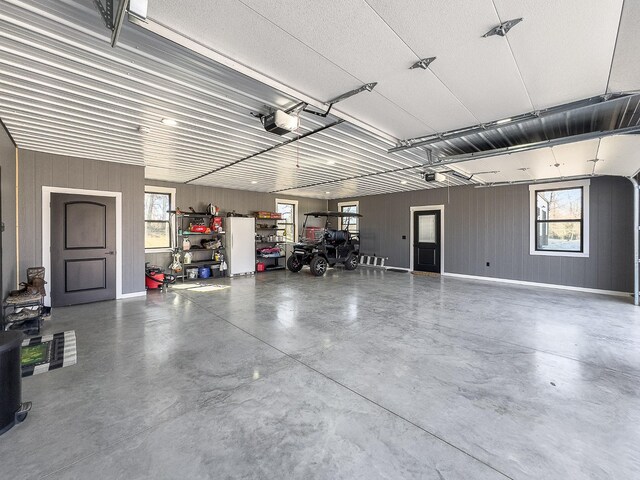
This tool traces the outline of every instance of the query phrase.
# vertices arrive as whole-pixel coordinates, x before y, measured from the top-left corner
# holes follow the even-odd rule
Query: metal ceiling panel
[[[241,2],[234,0],[223,0],[212,2],[205,0],[190,1],[187,9],[183,3],[167,0],[149,2],[148,19],[185,34],[199,43],[228,56],[238,62],[274,78],[287,85],[296,86],[304,86],[304,93],[319,100],[325,101],[351,89],[358,80],[308,47],[284,30],[269,21]]]
[[[610,92],[635,91],[640,91],[640,57],[638,54],[638,46],[640,42],[640,2],[633,1],[624,2],[617,41],[610,76],[608,90]]]
[[[493,0],[501,20],[523,17],[523,21],[511,30],[506,37],[491,37],[487,40],[498,42],[507,42],[512,50],[535,109],[540,109],[605,93],[617,32],[623,0],[569,0],[546,2],[531,0]]]
[[[637,174],[640,169],[640,135],[621,135],[602,139],[599,146],[598,157],[601,161],[596,164],[595,172],[599,174],[612,175],[633,176]]]
[[[285,31],[311,49],[363,83],[386,79],[416,60],[415,55],[375,12],[363,2],[341,1],[334,1],[329,4],[312,0],[298,0],[294,2],[284,2],[280,0],[242,0],[241,2],[270,22]],[[375,61],[372,59],[371,52],[375,52]]]
[[[617,129],[640,128],[640,94],[621,96],[604,101],[598,98],[581,106],[543,116],[533,116],[522,121],[497,125],[490,128],[478,128],[472,132],[445,140],[436,137],[429,146],[439,157],[454,157],[459,155],[482,156],[503,149],[576,136],[584,134],[594,134],[612,132]]]
[[[461,120],[458,125],[485,122],[507,117],[533,109],[515,62],[507,43],[496,39],[482,38],[481,34],[500,22],[491,0],[478,0],[470,2],[466,0],[411,0],[404,2],[400,9],[397,3],[382,0],[367,0],[369,4],[417,55],[438,57],[428,68],[474,116],[477,121]],[[440,132],[455,127],[439,125],[435,122],[426,122]],[[416,90],[405,90],[407,96]],[[415,103],[419,109],[426,104]],[[447,111],[441,113],[443,118],[447,118]],[[416,70],[415,74],[424,73]]]
[[[445,188],[449,186],[457,186],[471,183],[447,174],[445,182],[425,182],[419,174],[420,169],[398,172],[393,172],[369,177],[355,178],[290,190],[282,193],[297,196],[327,198],[347,198],[352,197],[413,191],[437,188]]]
[[[325,100],[376,78],[363,78],[377,72],[386,77],[373,92],[356,95],[337,105],[353,113],[366,128],[339,121],[333,114],[324,118],[302,112],[300,129],[283,136],[269,134],[251,113],[294,106],[298,99],[125,21],[116,49],[110,48],[110,35],[90,0],[5,0],[0,11],[0,115],[21,148],[145,166],[146,178],[265,192],[279,192],[329,198],[443,187],[436,183],[425,183],[419,175],[431,159],[422,149],[386,153],[396,143],[391,137],[371,132],[382,125],[386,133],[400,137],[415,136],[461,124],[475,123],[476,119],[437,72],[406,69],[418,56],[412,43],[426,49],[428,44],[419,42],[415,23],[403,33],[414,37],[408,43],[379,13],[366,4],[341,4],[333,13],[312,1],[280,14],[259,3],[252,4],[261,14],[234,0],[195,3],[189,8],[162,0],[151,2],[149,11],[174,16],[178,24],[195,13],[202,17],[188,27],[203,34],[219,28],[208,40],[222,38],[241,53],[250,47],[259,52],[270,49],[260,61],[277,69],[289,65],[292,76],[278,77],[279,82],[295,78],[295,85]],[[453,155],[600,128],[640,124],[638,98],[628,97],[594,109],[487,131],[435,145],[438,154]],[[514,164],[514,155],[500,164],[505,173],[517,164],[527,168],[500,176],[558,174],[555,163],[567,164],[567,172],[585,168],[584,149],[550,149],[552,160],[545,154],[523,156]],[[445,171],[448,186],[495,180],[485,173],[467,181],[449,170],[487,172],[481,163],[451,167],[434,165],[428,168]],[[450,42],[439,41],[447,57],[463,50],[471,36],[458,27]],[[485,68],[476,68],[478,77],[466,73],[455,78],[469,77],[468,85],[458,85],[461,98],[474,82],[490,82],[494,63]],[[608,143],[612,158],[601,163],[615,171],[615,163],[624,163],[631,148]],[[327,25],[291,27],[291,21],[304,19],[314,8]],[[484,2],[477,7],[478,14],[466,13],[484,29],[491,16]],[[510,73],[504,79],[505,98],[521,98]],[[472,44],[464,54],[481,57],[489,52]],[[486,113],[487,100],[481,98],[473,108]],[[177,120],[176,127],[162,124],[163,117]],[[503,45],[499,50],[498,64],[506,62]],[[335,38],[321,42],[328,31],[335,31]],[[433,8],[443,9],[445,5],[433,0]],[[356,26],[349,32],[341,31],[346,24]],[[312,45],[311,49],[295,38],[299,37]],[[342,41],[355,48],[340,49]]]
[[[478,119],[472,114],[430,70],[415,69],[409,70],[406,63],[394,76],[389,77],[387,82],[381,83],[374,92],[382,95],[427,125],[431,131],[445,131],[455,128],[460,125],[467,125],[479,123]],[[422,134],[429,133],[423,129]]]

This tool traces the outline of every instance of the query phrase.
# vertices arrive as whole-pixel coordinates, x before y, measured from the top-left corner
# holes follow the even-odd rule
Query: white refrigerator
[[[229,277],[239,275],[255,273],[255,218],[239,217],[225,217],[226,247],[228,270]]]

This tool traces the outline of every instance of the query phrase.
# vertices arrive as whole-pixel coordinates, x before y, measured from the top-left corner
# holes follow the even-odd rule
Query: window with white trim
[[[338,227],[341,230],[347,230],[351,233],[356,234],[359,232],[359,217],[354,217],[352,218],[339,218]],[[352,201],[348,202],[338,202],[338,211],[344,213],[352,213],[356,214],[359,213],[359,201]]]
[[[175,210],[175,200],[176,190],[173,188],[150,186],[145,186],[145,197],[144,202],[145,220],[145,252],[149,253],[152,252],[169,251],[174,247],[175,243],[173,232],[173,216],[169,214],[169,210]]]
[[[276,212],[281,214],[281,219],[277,221],[278,229],[277,235],[284,236],[287,242],[294,243],[297,239],[298,207],[298,200],[276,199]]]
[[[547,184],[530,185],[530,214],[531,218],[530,239],[530,254],[535,255],[589,257],[589,244],[588,240],[589,228],[589,180],[583,181],[563,182]]]

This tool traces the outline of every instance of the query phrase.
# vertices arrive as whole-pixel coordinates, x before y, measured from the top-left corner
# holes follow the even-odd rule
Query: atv
[[[323,276],[328,268],[343,263],[345,270],[353,270],[357,268],[359,261],[359,234],[349,229],[351,222],[362,214],[328,211],[306,213],[302,233],[298,242],[294,244],[292,253],[287,261],[287,268],[292,272],[299,272],[304,265],[309,265],[311,273],[316,276]],[[331,227],[331,220],[343,219],[341,231]]]

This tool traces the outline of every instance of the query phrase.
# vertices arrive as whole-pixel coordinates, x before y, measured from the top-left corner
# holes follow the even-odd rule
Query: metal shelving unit
[[[276,218],[263,218],[257,217],[256,221],[262,222],[256,224],[256,262],[259,261],[265,263],[265,271],[281,270],[287,267],[279,262],[281,258],[286,258],[286,255],[281,255],[273,256],[268,254],[264,256],[258,252],[258,248],[271,247],[276,247],[286,242],[284,235],[278,235],[279,231],[284,231],[287,227],[281,223],[277,223],[282,219]],[[273,262],[266,263],[266,260],[273,260]],[[270,240],[268,239],[275,237],[275,239]],[[279,236],[281,239],[277,240]]]
[[[189,226],[188,220],[209,220],[210,225],[211,219],[217,216],[203,213],[178,213],[171,210],[169,213],[175,216],[175,220],[174,224],[176,244],[173,252],[181,254],[181,261],[182,271],[174,274],[183,281],[190,280],[186,274],[186,270],[190,267],[208,266],[221,265],[225,255],[225,231],[217,232],[211,231],[210,233],[192,232],[188,230]],[[188,250],[183,249],[183,242],[185,238],[220,240],[222,246],[217,248],[211,249],[191,246]],[[185,264],[184,255],[189,252],[192,253],[193,258],[191,262]],[[201,258],[205,253],[212,258]],[[216,253],[221,256],[219,260],[215,260]],[[221,272],[221,276],[224,276],[224,272]]]

